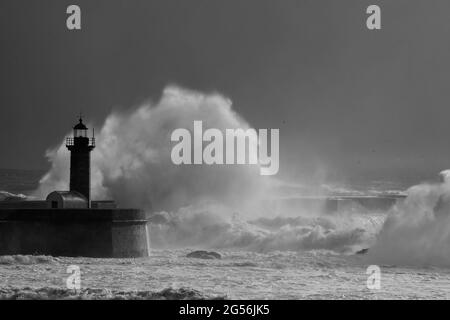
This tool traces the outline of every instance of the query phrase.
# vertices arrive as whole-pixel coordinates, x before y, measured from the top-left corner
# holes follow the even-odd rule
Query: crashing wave
[[[450,170],[441,172],[441,183],[424,183],[411,187],[407,192],[408,196],[404,201],[393,208],[386,220],[374,246],[368,252],[370,259],[375,263],[403,265],[417,265],[450,266]]]

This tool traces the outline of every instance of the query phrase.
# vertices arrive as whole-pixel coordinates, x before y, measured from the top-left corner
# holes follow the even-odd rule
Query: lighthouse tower
[[[94,134],[90,139],[87,135],[88,128],[83,123],[81,116],[80,115],[79,121],[80,122],[73,127],[73,137],[66,138],[66,146],[71,153],[70,164],[70,191],[79,193],[87,199],[88,203],[88,207],[90,207],[90,153],[95,147],[95,141]]]

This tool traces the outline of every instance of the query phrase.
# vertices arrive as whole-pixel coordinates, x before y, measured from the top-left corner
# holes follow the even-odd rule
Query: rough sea
[[[275,216],[246,218],[234,213],[227,218],[209,211],[213,209],[187,210],[183,215],[175,217],[167,212],[161,213],[150,228],[151,254],[148,258],[130,259],[102,259],[41,256],[0,256],[0,298],[5,299],[203,299],[221,298],[230,299],[448,299],[450,295],[450,229],[446,213],[445,198],[448,190],[446,184],[422,184],[408,191],[405,183],[372,181],[360,187],[344,185],[331,187],[338,193],[365,195],[407,192],[408,196],[403,205],[390,211],[367,210],[355,205],[334,214],[283,213],[278,211]],[[15,195],[28,196],[37,185],[42,172],[11,170],[0,170],[0,197]],[[221,259],[203,259],[187,258],[186,254],[199,248],[220,253]],[[80,290],[66,287],[71,265],[80,269]],[[373,288],[367,270],[373,264],[380,269],[379,288]],[[367,254],[357,254],[358,250],[369,248]],[[445,203],[436,208],[436,202]],[[405,222],[405,216],[414,223]],[[426,216],[432,211],[436,216]]]

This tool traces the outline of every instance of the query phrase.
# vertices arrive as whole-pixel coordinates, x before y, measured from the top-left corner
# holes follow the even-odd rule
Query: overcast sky
[[[218,91],[232,99],[235,108],[254,128],[280,128],[280,174],[295,177],[307,172],[340,174],[376,172],[387,174],[400,171],[433,173],[450,167],[450,25],[449,20],[450,0],[418,1],[406,0],[386,1],[240,0],[44,1],[1,0],[0,5],[0,82],[0,168],[47,168],[44,151],[59,142],[73,125],[79,110],[99,126],[113,108],[130,108],[149,98],[158,99],[164,86],[171,83],[202,91]],[[66,30],[66,7],[75,3],[81,6],[83,30],[74,32]],[[369,31],[366,27],[366,9],[369,4],[379,4],[382,10],[382,31]]]

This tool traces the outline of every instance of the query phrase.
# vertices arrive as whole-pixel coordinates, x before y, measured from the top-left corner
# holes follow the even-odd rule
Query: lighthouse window
[[[77,137],[87,137],[87,130],[76,129],[74,133],[74,136]]]

